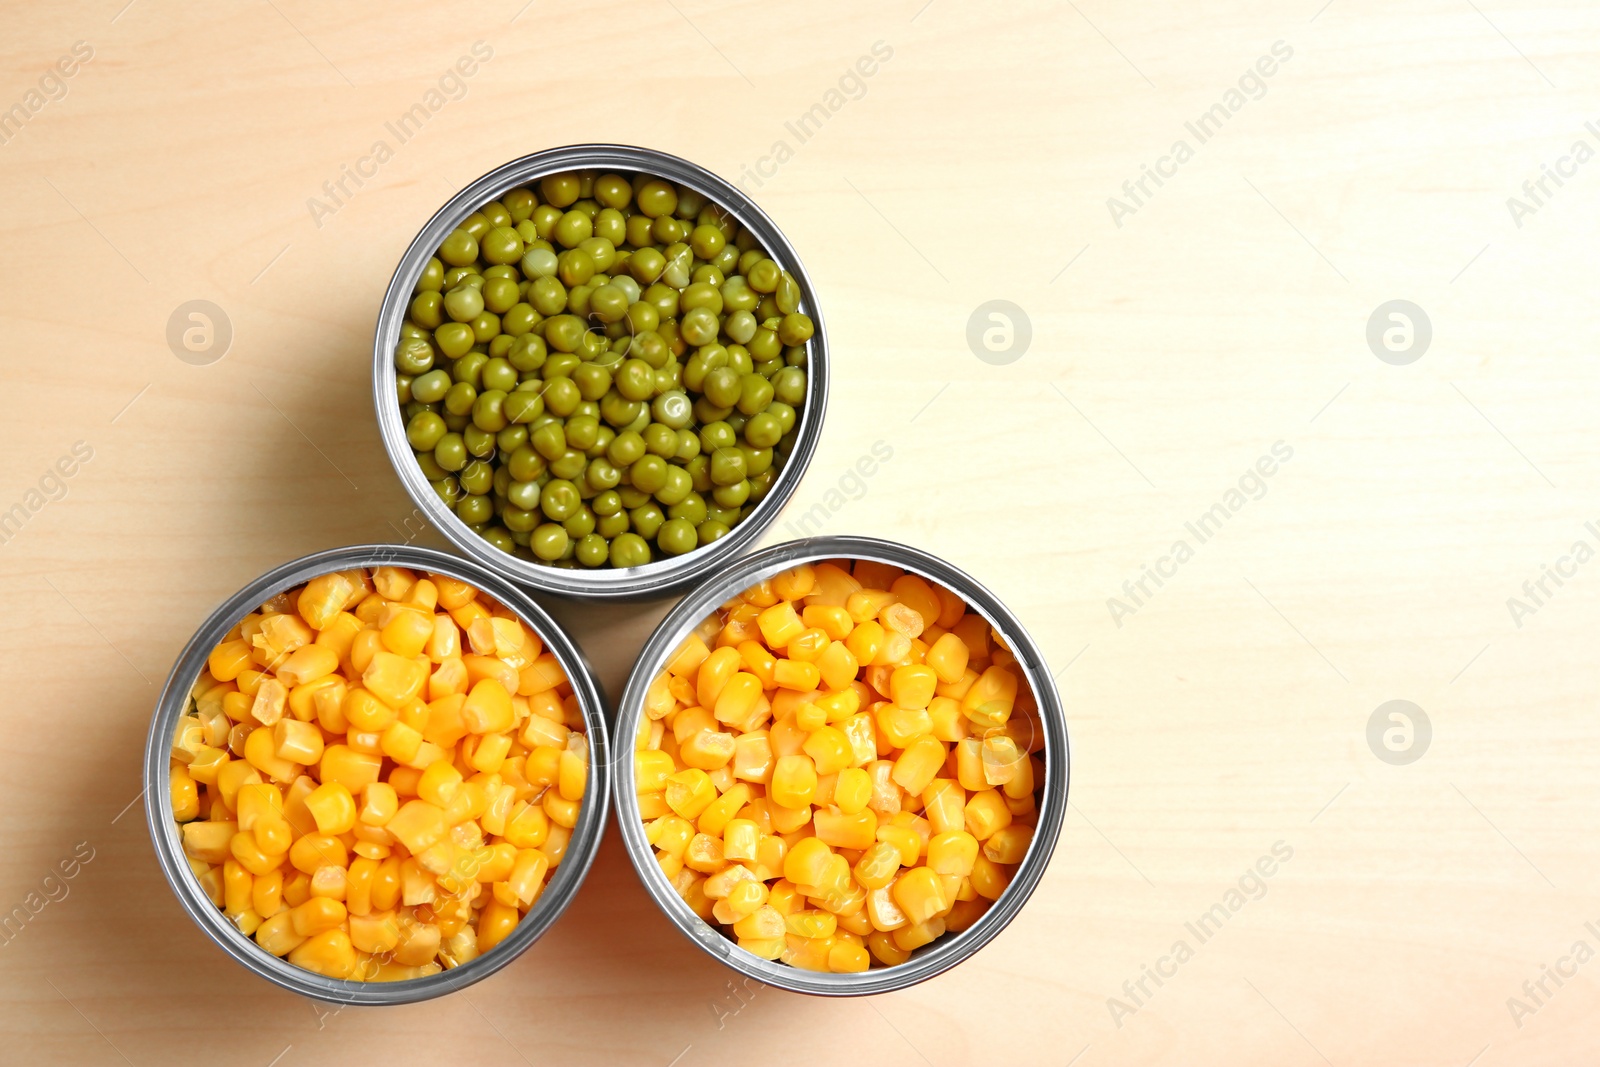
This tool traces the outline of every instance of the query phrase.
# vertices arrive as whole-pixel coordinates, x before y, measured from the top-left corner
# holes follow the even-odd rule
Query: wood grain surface
[[[0,938],[0,1061],[23,1064],[607,1063],[1142,1064],[1571,1064],[1600,1044],[1600,870],[1596,628],[1600,621],[1596,216],[1600,203],[1600,8],[1570,0],[1204,0],[1200,4],[643,2],[336,5],[100,0],[0,7],[0,232],[4,402],[0,488],[0,912],[25,909]],[[807,529],[891,537],[937,553],[979,577],[1022,616],[1058,671],[1075,748],[1071,808],[1049,872],[1021,916],[979,956],[923,986],[869,1000],[831,1002],[764,989],[736,997],[728,973],[677,935],[640,889],[613,830],[569,915],[513,966],[463,993],[415,1007],[327,1012],[258,980],[216,950],[182,912],[155,865],[140,804],[139,754],[160,680],[196,625],[224,597],[271,566],[319,548],[420,535],[377,437],[369,386],[373,318],[400,251],[449,194],[501,162],[546,147],[594,140],[646,145],[685,156],[741,184],[785,230],[817,281],[837,364],[824,441],[771,542]],[[613,607],[554,603],[615,691],[666,603]],[[192,300],[214,304],[212,337],[180,338]],[[865,479],[850,472],[879,442],[893,454]]]

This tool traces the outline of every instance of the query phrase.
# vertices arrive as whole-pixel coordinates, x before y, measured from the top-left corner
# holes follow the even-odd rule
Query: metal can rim
[[[410,499],[467,558],[533,589],[575,599],[622,600],[664,596],[696,584],[754,544],[794,493],[818,446],[828,398],[830,365],[825,324],[811,279],[793,246],[770,218],[738,187],[701,166],[659,150],[616,144],[580,144],[540,151],[505,163],[465,186],[431,217],[404,252],[386,291],[378,316],[373,351],[373,398],[383,446]],[[686,554],[627,569],[568,570],[537,564],[503,553],[475,534],[440,500],[422,474],[407,441],[399,407],[394,401],[397,373],[392,359],[406,307],[418,277],[441,240],[466,216],[492,198],[549,173],[576,168],[607,168],[651,173],[689,186],[731,212],[794,277],[802,295],[800,305],[815,325],[807,359],[808,395],[800,413],[794,449],[765,498],[723,538]]]
[[[363,1006],[413,1003],[454,992],[493,974],[523,953],[561,917],[576,895],[599,850],[609,806],[609,776],[599,771],[610,764],[604,697],[591,666],[575,641],[523,589],[473,562],[447,552],[416,546],[368,543],[309,554],[271,569],[233,594],[208,616],[178,655],[157,700],[144,753],[144,808],[158,863],[185,912],[219,946],[247,969],[279,986],[306,997],[335,1004]],[[271,955],[231,924],[203,893],[184,857],[168,788],[171,741],[179,719],[187,710],[189,693],[210,652],[237,620],[274,594],[331,571],[360,566],[402,566],[442,573],[466,582],[499,600],[533,628],[567,673],[584,714],[592,762],[585,795],[566,855],[531,911],[501,944],[463,965],[428,977],[392,982],[361,982],[324,977]]]
[[[964,571],[926,552],[896,542],[863,536],[826,536],[784,543],[753,553],[690,593],[669,612],[641,649],[616,711],[612,774],[618,826],[629,858],[653,901],[692,943],[735,971],[777,988],[821,996],[862,996],[908,988],[948,970],[980,950],[1016,917],[1040,881],[1056,844],[1066,811],[1070,770],[1070,747],[1063,704],[1041,651],[1017,617],[994,594]],[[947,935],[919,951],[906,963],[848,975],[812,972],[753,955],[694,914],[666,879],[646,838],[634,789],[631,757],[649,683],[675,649],[711,611],[756,582],[796,565],[833,558],[866,559],[898,566],[944,585],[959,594],[1002,635],[1034,689],[1045,736],[1045,784],[1034,838],[1010,885],[977,922],[959,934]]]

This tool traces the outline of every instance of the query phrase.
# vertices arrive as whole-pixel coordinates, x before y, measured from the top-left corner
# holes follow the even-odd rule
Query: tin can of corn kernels
[[[593,144],[552,148],[507,163],[477,179],[451,198],[423,227],[400,260],[380,308],[373,350],[373,391],[377,419],[384,447],[405,490],[429,522],[471,560],[532,589],[575,599],[627,600],[665,597],[713,575],[755,543],[791,498],[818,447],[828,395],[830,363],[826,331],[813,283],[792,245],[768,216],[736,186],[696,164],[661,151],[620,145]],[[804,350],[808,393],[798,413],[793,446],[766,495],[721,538],[676,557],[659,558],[641,566],[617,569],[611,567],[563,569],[506,553],[475,532],[436,493],[424,475],[409,444],[397,394],[396,348],[419,277],[445,237],[487,202],[548,175],[576,169],[653,175],[692,189],[729,213],[798,284],[800,310],[811,318],[815,329]]]
[[[151,724],[144,759],[145,812],[157,859],[179,902],[196,924],[234,959],[259,976],[300,995],[340,1005],[403,1004],[434,998],[463,988],[501,969],[532,945],[566,911],[593,862],[603,834],[609,801],[608,748],[603,695],[590,665],[569,635],[520,588],[477,564],[448,553],[420,547],[376,544],[335,549],[310,555],[270,570],[230,597],[205,620],[181,652],[161,692]],[[393,982],[361,982],[326,977],[271,955],[235,926],[207,896],[184,853],[169,791],[171,751],[180,721],[191,707],[191,692],[212,651],[241,618],[278,593],[334,571],[381,566],[395,566],[442,574],[468,583],[515,613],[539,638],[562,667],[583,713],[591,773],[565,855],[532,907],[503,942],[466,963],[429,976]]]
[[[650,896],[678,929],[702,950],[742,974],[766,984],[793,991],[824,996],[857,996],[903,989],[934,976],[967,959],[995,937],[1016,917],[1042,877],[1060,832],[1067,805],[1070,755],[1063,705],[1040,650],[1015,615],[999,599],[963,571],[925,552],[889,541],[863,537],[810,537],[753,553],[694,590],[667,615],[645,645],[628,680],[618,708],[612,777],[618,820],[628,855]],[[682,643],[725,604],[759,582],[798,565],[826,561],[871,560],[896,567],[954,591],[991,625],[1012,653],[1037,702],[1045,775],[1037,796],[1037,822],[1032,842],[1003,893],[975,923],[958,934],[947,934],[917,950],[906,963],[843,974],[816,972],[760,957],[744,949],[694,912],[665,876],[646,837],[634,783],[633,753],[647,719],[644,708],[648,688]]]

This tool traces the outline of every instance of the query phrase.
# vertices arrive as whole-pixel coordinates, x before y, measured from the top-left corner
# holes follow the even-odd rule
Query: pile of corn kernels
[[[425,976],[466,963],[505,939],[540,896],[548,874],[563,858],[587,786],[588,748],[581,709],[557,660],[515,614],[460,580],[393,567],[333,572],[275,596],[239,622],[213,651],[192,690],[193,710],[181,720],[172,749],[170,792],[185,854],[207,897],[266,951],[316,973],[343,979],[391,981]]]
[[[1001,895],[1031,844],[1044,772],[1037,704],[1012,655],[986,620],[951,591],[881,562],[840,560],[800,566],[760,583],[726,605],[684,642],[649,688],[635,753],[635,784],[646,834],[664,874],[691,909],[754,954],[811,970],[844,973],[904,963],[916,949],[972,926]]]

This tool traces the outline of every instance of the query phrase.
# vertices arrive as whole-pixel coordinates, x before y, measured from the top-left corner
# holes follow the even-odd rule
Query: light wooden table
[[[1592,7],[1483,0],[1216,2],[1182,13],[1089,0],[1063,4],[717,5],[701,1],[466,7],[94,1],[0,14],[0,161],[5,407],[0,512],[19,504],[1,544],[0,907],[41,906],[0,948],[0,1059],[63,1064],[435,1062],[624,1063],[777,1062],[791,1046],[822,1062],[1444,1064],[1574,1063],[1600,1039],[1597,655],[1600,563],[1563,557],[1600,546],[1595,294],[1600,162],[1569,155],[1600,148],[1600,17]],[[487,168],[539,148],[595,139],[662,147],[744,183],[799,247],[821,290],[838,364],[826,436],[785,522],[824,503],[827,529],[904,539],[964,566],[1011,603],[1059,670],[1077,756],[1067,825],[1044,883],[1018,920],[976,959],[921,987],[869,1001],[827,1002],[764,989],[736,1014],[725,972],[681,939],[640,890],[613,833],[568,917],[511,968],[462,994],[420,1006],[327,1015],[232,964],[183,915],[154,865],[138,797],[139,756],[156,688],[191,629],[220,599],[269,567],[314,549],[396,537],[411,510],[379,447],[367,384],[373,315],[401,248],[444,198]],[[664,604],[601,608],[557,604],[614,691]],[[194,299],[223,309],[232,341],[205,366],[174,357],[168,319]],[[1432,344],[1386,319],[1396,351],[1367,344],[1368,318],[1393,299],[1424,309]],[[1389,700],[1413,702],[1409,754],[1368,744],[1369,719]],[[1001,352],[968,346],[969,318],[990,299],[1025,308],[1032,339],[979,315]],[[858,487],[845,473],[880,440],[893,457]],[[440,80],[478,42],[472,76]],[[402,143],[388,123],[426,114]]]

